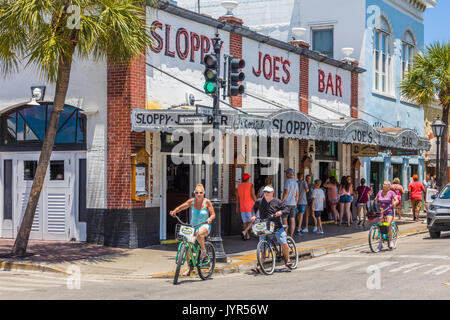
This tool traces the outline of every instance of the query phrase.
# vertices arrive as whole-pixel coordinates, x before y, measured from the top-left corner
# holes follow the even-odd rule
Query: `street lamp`
[[[440,146],[440,139],[442,136],[446,125],[439,118],[439,114],[437,118],[431,125],[433,133],[437,140],[436,147],[436,185],[439,190],[440,185],[439,184],[439,168],[440,160],[439,156]]]

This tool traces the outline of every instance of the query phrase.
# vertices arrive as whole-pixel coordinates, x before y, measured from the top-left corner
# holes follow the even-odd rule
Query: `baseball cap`
[[[246,180],[250,178],[251,177],[248,173],[244,173],[242,178],[244,179],[242,180]]]
[[[274,189],[270,186],[265,186],[263,190],[263,192],[274,192]]]
[[[289,169],[285,170],[285,173],[292,174],[294,174],[294,170],[291,168],[287,168]]]

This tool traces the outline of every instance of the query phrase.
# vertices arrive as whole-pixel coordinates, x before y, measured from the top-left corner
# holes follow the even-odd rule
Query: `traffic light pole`
[[[213,205],[216,217],[213,221],[210,239],[216,251],[216,260],[220,262],[227,262],[227,257],[223,247],[223,241],[221,237],[221,212],[222,202],[219,196],[219,163],[221,154],[220,151],[220,141],[221,137],[220,132],[220,88],[222,88],[222,80],[220,77],[220,53],[223,41],[219,37],[217,32],[216,36],[213,40],[214,50],[217,60],[217,69],[218,76],[216,80],[216,90],[213,95],[213,121],[214,143],[214,147],[215,153],[212,168],[212,186],[213,192],[211,201]]]

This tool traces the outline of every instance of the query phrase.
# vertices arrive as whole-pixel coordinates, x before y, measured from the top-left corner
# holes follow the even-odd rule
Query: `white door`
[[[14,239],[17,235],[27,206],[30,191],[32,186],[34,174],[37,167],[38,160],[36,156],[27,156],[17,160],[18,175],[17,176],[17,189],[16,208],[14,222]],[[42,201],[43,195],[41,191],[38,204],[36,209],[30,234],[30,239],[42,240],[43,236],[42,215]]]
[[[54,154],[51,159],[44,182],[39,201],[34,217],[32,229],[30,235],[30,239],[45,240],[69,240],[69,222],[73,211],[71,199],[73,194],[74,165],[71,154]],[[23,155],[18,157],[17,162],[18,173],[17,180],[17,190],[18,190],[16,210],[14,225],[15,236],[16,236],[26,209],[29,193],[31,189],[35,172],[37,166],[39,154]]]

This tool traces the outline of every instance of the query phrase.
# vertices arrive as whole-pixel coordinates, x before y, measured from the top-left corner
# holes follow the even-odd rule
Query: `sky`
[[[450,41],[450,0],[437,0],[437,7],[430,9],[426,9],[424,15],[425,37],[425,45],[431,44],[435,41],[447,42]]]

